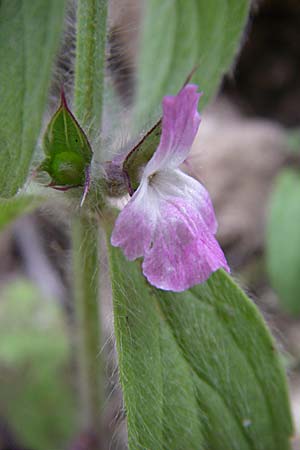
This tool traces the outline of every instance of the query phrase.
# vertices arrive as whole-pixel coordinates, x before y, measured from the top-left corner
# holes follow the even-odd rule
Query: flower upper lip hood
[[[165,96],[163,102],[162,133],[159,145],[144,169],[139,187],[119,215],[116,221],[111,240],[112,245],[121,247],[128,260],[144,257],[142,267],[144,275],[152,285],[165,290],[182,291],[206,280],[212,273],[220,268],[229,269],[223,253],[214,236],[218,228],[210,196],[202,184],[180,170],[179,166],[187,157],[200,124],[200,116],[197,110],[200,95],[196,85],[188,84],[175,96]]]

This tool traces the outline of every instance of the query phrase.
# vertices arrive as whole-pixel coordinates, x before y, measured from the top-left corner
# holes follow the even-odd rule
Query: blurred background
[[[253,2],[249,21],[239,54],[232,69],[223,81],[217,99],[204,111],[202,123],[189,160],[188,171],[203,182],[212,196],[219,224],[219,239],[228,259],[234,276],[259,307],[278,342],[289,377],[291,400],[298,435],[300,429],[300,269],[300,180],[297,176],[300,165],[300,2],[296,0],[263,0]],[[70,288],[70,251],[68,225],[62,213],[58,215],[50,208],[44,208],[19,220],[0,233],[0,450],[83,450],[92,448],[93,436],[78,433],[78,403],[76,371],[76,360],[74,356],[74,319]],[[135,77],[134,68],[139,16],[139,1],[123,0],[121,10],[116,0],[111,2],[107,76],[114,81],[125,107],[129,108],[134,95]],[[101,275],[104,302],[102,306],[103,338],[99,353],[104,360],[106,398],[103,415],[103,449],[126,449],[126,429],[121,395],[118,385],[108,275]],[[74,44],[69,36],[64,43],[64,52]],[[60,69],[70,71],[66,66],[58,59]],[[298,190],[299,194],[295,199],[292,194]],[[293,443],[297,449],[297,435]]]

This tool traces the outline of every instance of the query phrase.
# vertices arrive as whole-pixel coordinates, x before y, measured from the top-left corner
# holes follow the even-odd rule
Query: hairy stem
[[[95,219],[85,214],[83,208],[80,215],[74,218],[72,231],[74,283],[75,308],[78,327],[77,334],[82,420],[82,427],[95,435],[97,443],[93,448],[100,449],[100,416],[102,408],[102,364],[99,356],[100,346],[99,289],[98,227]],[[94,130],[101,130],[101,126],[103,103],[103,86],[105,55],[107,0],[77,0],[77,30],[74,98],[74,113],[91,141],[94,135]]]
[[[77,345],[81,403],[82,423],[83,428],[97,435],[100,429],[100,417],[102,405],[102,393],[101,378],[102,365],[99,357],[100,345],[100,321],[98,304],[99,298],[98,286],[99,274],[98,247],[98,228],[96,223],[86,217],[78,217],[73,220],[73,255],[74,287],[75,307],[77,323],[77,334],[76,339]]]

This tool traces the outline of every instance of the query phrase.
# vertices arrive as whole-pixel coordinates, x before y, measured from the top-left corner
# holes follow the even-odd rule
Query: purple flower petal
[[[133,260],[144,255],[146,250],[150,247],[152,237],[156,224],[156,216],[152,213],[151,200],[147,194],[146,196],[147,187],[146,183],[140,186],[133,196],[123,209],[117,218],[111,238],[111,244],[114,246],[121,247],[128,260]]]
[[[151,159],[146,166],[145,172],[148,176],[152,173],[165,168],[176,168],[186,159],[199,127],[200,123],[200,116],[197,110],[198,102],[201,94],[197,93],[197,86],[189,84],[184,87],[177,96],[164,96],[163,103],[162,134],[159,146]]]
[[[196,93],[197,87],[193,85],[186,85],[176,97],[165,97],[163,101],[163,124],[160,144],[153,156],[146,166],[138,189],[118,217],[111,239],[112,245],[121,247],[126,257],[131,260],[144,256],[143,267],[144,274],[150,283],[163,290],[182,291],[198,283],[204,282],[212,273],[220,268],[229,269],[224,255],[214,236],[218,228],[210,196],[204,187],[197,181],[179,170],[178,167],[186,158],[197,132],[200,122],[197,106],[200,94]]]
[[[167,290],[181,291],[204,281],[216,270],[222,267],[229,270],[222,251],[213,235],[216,231],[217,225],[213,208],[209,195],[201,184],[179,170],[169,170],[157,172],[151,180],[145,179],[139,188],[120,214],[116,222],[111,241],[112,245],[121,247],[126,257],[131,260],[144,255],[143,270],[144,274],[150,283],[159,288]]]
[[[182,291],[207,280],[212,273],[220,268],[230,271],[223,253],[218,243],[201,218],[198,211],[195,210],[182,199],[177,199],[173,202],[161,202],[161,220],[157,225],[153,239],[153,245],[146,252],[143,264],[143,272],[150,283],[160,289],[176,291]]]
[[[170,199],[184,199],[184,204],[189,204],[193,206],[193,208],[199,212],[203,221],[211,233],[215,234],[217,230],[217,223],[210,195],[202,184],[193,178],[178,169],[173,170],[165,170],[157,172],[151,179],[150,186],[162,200],[167,198]],[[142,183],[146,183],[144,179]]]

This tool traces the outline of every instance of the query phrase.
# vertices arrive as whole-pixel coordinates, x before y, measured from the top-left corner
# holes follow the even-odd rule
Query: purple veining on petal
[[[145,254],[143,265],[143,272],[150,283],[160,289],[176,291],[177,292],[185,290],[196,284],[206,281],[213,272],[221,268],[230,271],[223,253],[218,243],[213,235],[208,229],[196,210],[189,206],[181,199],[177,199],[173,202],[161,202],[161,220],[157,225],[153,239],[153,245]]]
[[[155,153],[145,168],[146,176],[152,173],[165,168],[176,168],[185,160],[197,133],[201,120],[197,108],[199,99],[201,94],[197,92],[197,86],[189,84],[184,87],[177,96],[164,96],[163,104],[162,133],[160,143]]]

